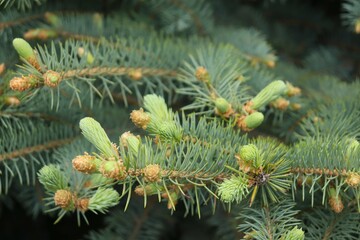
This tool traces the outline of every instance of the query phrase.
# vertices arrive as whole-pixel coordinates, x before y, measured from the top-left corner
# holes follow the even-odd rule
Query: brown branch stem
[[[6,160],[7,159],[11,159],[19,157],[33,153],[51,149],[56,148],[69,143],[73,141],[76,137],[72,137],[72,138],[63,139],[50,141],[46,143],[20,149],[7,153],[1,154],[0,157],[0,161]]]
[[[178,73],[174,70],[161,69],[151,68],[138,68],[118,67],[96,67],[92,68],[79,69],[69,70],[61,73],[62,79],[70,78],[78,76],[91,76],[104,75],[115,76],[126,75],[134,71],[141,71],[141,72],[143,76],[157,76],[172,77],[176,77]]]
[[[336,176],[340,176],[344,177],[348,176],[350,172],[344,169],[340,171],[340,170],[335,169],[331,170],[330,169],[310,168],[293,168],[289,171],[292,173],[312,174],[321,175]]]

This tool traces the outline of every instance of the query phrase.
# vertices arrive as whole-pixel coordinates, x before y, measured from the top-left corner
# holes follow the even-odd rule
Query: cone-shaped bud
[[[44,81],[44,85],[49,87],[54,88],[58,86],[61,80],[61,76],[60,73],[51,70],[47,70],[43,75]]]
[[[245,123],[247,128],[252,129],[256,128],[256,127],[260,126],[264,119],[264,115],[260,112],[255,112],[247,116],[246,117],[244,120]]]
[[[161,177],[161,169],[159,165],[157,164],[151,164],[147,166],[143,169],[143,172],[145,181],[150,182],[156,182],[160,181]]]
[[[141,108],[138,110],[133,110],[130,115],[130,118],[132,121],[136,126],[141,128],[145,130],[150,121],[150,115],[144,112],[145,111]]]
[[[47,22],[53,26],[56,27],[60,26],[61,22],[58,16],[53,13],[49,12],[45,12],[44,16],[46,21]]]
[[[68,190],[60,189],[61,190],[57,190],[54,196],[54,199],[55,205],[67,210],[73,209],[74,205],[72,193]]]
[[[140,68],[136,69],[134,69],[130,70],[128,74],[129,78],[135,81],[137,81],[141,80],[141,79],[143,76],[142,72]]]
[[[159,187],[155,184],[147,184],[149,185],[142,186],[140,185],[135,188],[135,193],[140,196],[144,196],[146,194],[148,196],[157,194],[158,192]]]
[[[280,80],[275,80],[277,81],[274,81],[268,85],[263,89],[251,100],[253,104],[252,104],[251,108],[256,110],[263,107],[272,101],[273,101],[279,97],[286,92],[287,88],[285,83],[284,82]]]
[[[304,232],[300,227],[300,229],[296,227],[295,226],[292,230],[288,231],[285,235],[280,238],[280,240],[304,240],[305,238]]]
[[[72,161],[73,168],[80,172],[87,174],[93,173],[97,172],[99,167],[100,167],[101,161],[101,160],[96,158],[96,157],[88,155],[78,155],[80,156],[76,156]]]
[[[199,66],[201,67],[197,67],[195,74],[195,77],[200,81],[204,82],[208,82],[210,81],[210,77],[209,73],[205,67]]]
[[[341,213],[344,208],[344,206],[341,198],[340,195],[338,195],[335,188],[331,187],[329,190],[329,204],[332,210],[336,213]]]
[[[221,114],[223,114],[230,110],[231,106],[231,105],[226,99],[222,98],[216,98],[215,101],[215,106],[217,111]]]
[[[346,179],[346,183],[350,186],[354,188],[358,187],[359,185],[360,187],[360,174],[359,174],[355,172],[350,172],[352,173],[349,173]]]
[[[19,56],[27,60],[32,59],[30,58],[35,58],[35,56],[34,52],[32,48],[28,42],[21,38],[15,38],[13,41],[13,45],[16,51],[18,52]]]
[[[108,178],[114,179],[121,180],[125,179],[127,175],[126,170],[126,168],[120,163],[116,161],[104,161],[101,165],[99,169],[102,175]]]

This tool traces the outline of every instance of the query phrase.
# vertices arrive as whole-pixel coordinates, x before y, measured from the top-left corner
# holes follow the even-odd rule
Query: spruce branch
[[[3,161],[9,159],[17,158],[31,154],[35,152],[39,152],[55,148],[68,144],[74,140],[74,138],[67,138],[69,139],[65,139],[50,141],[46,143],[29,147],[24,148],[16,150],[12,152],[8,152],[0,155],[0,161]]]
[[[295,227],[300,225],[300,221],[294,217],[299,212],[293,208],[295,208],[295,204],[286,199],[280,202],[280,204],[273,204],[266,206],[255,208],[247,208],[240,210],[239,218],[241,222],[238,229],[246,234],[244,238],[252,238],[264,240],[267,239],[282,239],[281,237],[285,236]],[[300,238],[294,238],[297,239],[302,239]]]

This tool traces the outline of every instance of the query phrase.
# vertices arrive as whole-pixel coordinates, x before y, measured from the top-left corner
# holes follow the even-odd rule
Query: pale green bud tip
[[[177,127],[175,123],[171,122],[163,122],[159,127],[158,132],[161,137],[165,139],[173,139],[178,141],[180,140],[182,136],[182,132],[180,128]]]
[[[229,103],[228,103],[226,99],[222,98],[216,98],[215,103],[215,105],[217,109],[220,113],[226,113],[229,109],[231,107]]]
[[[277,80],[272,82],[259,92],[256,97],[252,99],[252,104],[253,102],[252,108],[256,110],[266,105],[270,102],[276,99],[286,92],[287,91],[287,87],[285,83],[281,80]]]
[[[250,129],[253,129],[259,126],[260,126],[264,119],[264,115],[260,112],[254,112],[245,118],[246,127]]]
[[[61,76],[60,73],[51,70],[47,70],[43,75],[44,81],[44,85],[54,88],[55,87],[59,84],[61,80]]]
[[[131,150],[136,153],[138,152],[138,149],[140,144],[140,140],[135,136],[130,136],[127,140],[128,145]]]
[[[241,159],[247,162],[252,161],[254,161],[257,157],[259,155],[259,151],[257,147],[253,144],[249,144],[241,147],[240,152],[239,154]]]
[[[88,64],[92,64],[93,63],[95,59],[93,55],[90,53],[88,53],[87,56],[87,62]]]
[[[118,204],[120,199],[120,194],[119,196],[118,192],[113,189],[109,188],[98,188],[95,194],[90,198],[88,206],[88,209],[95,212],[97,211],[102,212],[106,212],[108,208],[114,206]]]
[[[232,175],[230,179],[227,179],[219,186],[218,191],[220,197],[222,201],[226,203],[230,203],[236,201],[238,204],[248,193],[248,191],[247,186],[248,182],[246,178],[241,176],[236,176]]]
[[[126,170],[126,169],[123,165],[116,161],[106,161],[102,163],[99,169],[99,172],[105,177],[113,179],[121,180],[125,179],[127,175]]]
[[[293,228],[293,229],[287,232],[284,238],[280,238],[282,239],[287,240],[304,240],[305,238],[304,232],[301,228],[299,229],[296,227]]]
[[[161,97],[154,94],[149,94],[144,97],[144,108],[149,112],[160,120],[167,121],[173,121],[172,116],[169,110],[168,109],[164,99]]]
[[[52,165],[48,165],[41,168],[38,173],[39,181],[44,186],[46,190],[51,192],[55,192],[60,189],[64,189],[68,187],[68,183],[64,175],[58,166]]]
[[[84,117],[86,118],[81,119],[79,125],[85,138],[90,142],[103,154],[107,157],[118,157],[118,154],[116,149],[110,141],[105,131],[101,126],[99,122],[90,117]]]
[[[21,38],[15,38],[13,41],[13,45],[16,51],[18,52],[19,56],[25,59],[29,59],[30,58],[35,57],[34,53],[32,48],[28,42]]]

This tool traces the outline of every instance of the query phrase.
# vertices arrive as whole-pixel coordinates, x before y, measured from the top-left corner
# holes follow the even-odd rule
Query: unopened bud
[[[72,160],[72,162],[73,168],[80,172],[87,174],[93,173],[97,171],[102,160],[96,159],[96,157],[88,155],[80,155],[76,157]]]
[[[34,52],[32,48],[28,42],[21,38],[15,38],[13,41],[13,45],[16,51],[18,52],[19,56],[27,60],[30,58],[34,58],[35,56]]]
[[[161,169],[159,165],[157,164],[151,164],[147,166],[143,169],[143,172],[145,181],[150,182],[156,182],[160,181],[161,177],[160,172],[161,174]]]
[[[266,62],[265,60],[265,65],[270,68],[274,68],[276,64],[277,63],[273,60],[267,60]]]
[[[349,173],[346,179],[346,183],[350,186],[354,188],[358,187],[359,185],[360,187],[360,176],[359,174],[355,172],[350,172],[352,173]]]
[[[143,76],[142,73],[141,69],[139,67],[138,69],[134,69],[130,70],[128,74],[129,78],[135,81],[141,80],[142,76]]]
[[[138,110],[133,110],[130,115],[130,118],[132,121],[136,126],[141,128],[145,130],[150,121],[150,115],[144,112],[145,111],[141,108]]]
[[[99,169],[99,170],[103,176],[114,179],[121,180],[125,179],[127,175],[126,170],[126,168],[120,163],[116,161],[104,161],[101,165]]]
[[[11,79],[9,83],[10,88],[15,91],[23,91],[27,90],[31,88],[31,84],[28,78],[24,77],[15,77]]]
[[[16,106],[20,104],[20,100],[16,97],[12,96],[8,97],[6,97],[5,100],[5,104],[12,106]]]
[[[95,59],[93,55],[89,52],[84,49],[83,47],[79,47],[77,52],[79,57],[83,57],[86,56],[86,61],[88,64],[92,64],[93,63]]]
[[[58,86],[62,79],[60,73],[51,70],[47,70],[43,75],[44,81],[44,85],[49,87],[54,88]]]
[[[256,127],[260,126],[264,119],[264,115],[260,112],[254,112],[246,117],[244,121],[246,125],[247,128],[252,129],[256,128]]]
[[[73,197],[71,192],[67,190],[61,189],[62,190],[57,190],[54,196],[54,199],[55,205],[60,207],[64,209],[69,209],[73,208]]]
[[[38,70],[40,70],[40,66],[37,60],[34,52],[32,48],[28,42],[21,38],[15,38],[13,41],[13,45],[16,51],[18,52],[19,56],[27,61]]]
[[[329,204],[332,210],[336,213],[341,213],[344,208],[344,206],[341,197],[336,193],[336,189],[331,187],[329,190]]]
[[[301,94],[301,89],[298,87],[294,87],[291,83],[287,82],[286,84],[287,88],[287,92],[286,93],[288,97],[296,96]]]
[[[129,131],[124,133],[123,133],[120,138],[120,142],[123,147],[130,149],[135,153],[137,153],[139,148],[140,142],[139,138],[134,135],[130,132]]]
[[[201,66],[199,68],[198,66],[195,73],[195,77],[200,81],[205,82],[209,82],[210,80],[210,76],[206,68]]]
[[[231,105],[226,99],[222,98],[216,98],[215,103],[216,110],[221,114],[223,114],[227,112],[229,109],[230,111]]]
[[[283,81],[279,80],[277,80],[272,82],[259,92],[252,100],[252,109],[256,110],[266,105],[270,102],[276,99],[282,95],[283,94],[284,94],[287,89],[286,85]]]
[[[76,206],[77,210],[79,210],[83,212],[87,211],[89,206],[89,200],[91,199],[85,198],[81,198],[83,199],[78,199],[76,202]]]
[[[273,106],[273,107],[282,111],[285,111],[288,107],[290,103],[290,102],[284,98],[281,97],[277,99],[273,102],[272,102],[271,106]]]
[[[239,154],[240,158],[245,161],[248,162],[254,161],[258,156],[259,154],[259,149],[253,144],[249,144],[241,147]]]

